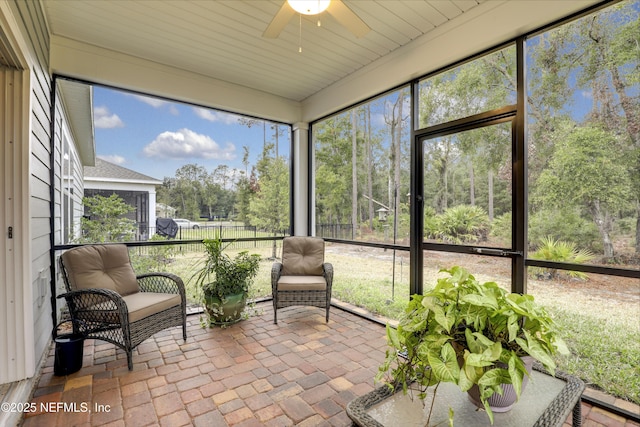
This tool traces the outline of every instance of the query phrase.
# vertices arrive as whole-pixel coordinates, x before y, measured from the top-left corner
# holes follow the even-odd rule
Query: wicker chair
[[[127,247],[121,244],[91,245],[74,248],[67,251],[60,256],[60,264],[67,292],[57,297],[66,299],[71,318],[86,337],[110,342],[120,347],[126,352],[129,371],[133,369],[132,352],[139,344],[159,331],[175,326],[182,326],[183,338],[186,342],[186,297],[183,281],[177,276],[167,273],[150,273],[136,276],[131,264]]]
[[[324,240],[317,237],[307,237],[294,236],[283,239],[282,261],[273,264],[271,277],[274,313],[274,323],[277,323],[277,309],[292,306],[314,306],[326,309],[326,322],[328,322],[331,297],[333,274],[333,265],[324,262]]]

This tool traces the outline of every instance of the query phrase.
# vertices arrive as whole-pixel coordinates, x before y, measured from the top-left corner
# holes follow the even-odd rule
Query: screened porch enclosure
[[[223,168],[210,166],[211,173],[228,184],[221,185],[249,205],[260,201],[266,209],[258,225],[256,216],[236,202],[229,205],[239,226],[253,227],[253,234],[224,235],[237,247],[259,252],[265,261],[253,297],[270,298],[267,260],[280,257],[279,239],[288,234],[306,234],[300,230],[311,230],[328,241],[328,255],[336,266],[335,298],[379,316],[398,319],[409,296],[434,285],[440,269],[462,264],[482,280],[495,281],[510,291],[531,293],[548,304],[564,322],[578,315],[584,324],[598,324],[600,316],[588,315],[595,303],[608,322],[588,333],[597,347],[609,328],[626,331],[619,336],[617,353],[632,354],[638,331],[632,322],[640,296],[637,284],[639,264],[635,242],[637,216],[630,184],[634,179],[633,117],[633,107],[614,106],[614,94],[599,99],[610,99],[609,111],[618,114],[606,130],[600,123],[601,105],[576,101],[576,92],[595,86],[605,91],[607,74],[587,73],[582,64],[564,62],[564,57],[589,57],[579,41],[586,23],[598,20],[624,35],[629,21],[616,19],[636,13],[633,2],[624,2],[617,8],[597,10],[585,17],[515,40],[312,123],[308,134],[310,159],[285,155],[296,152],[305,136],[300,128],[283,126],[283,134],[271,122],[252,119],[258,128],[273,129],[245,147],[246,153],[257,148],[264,154],[249,168],[262,169],[262,175],[221,175]],[[137,243],[141,268],[154,266],[173,269],[185,277],[198,259],[198,239],[236,225],[202,221],[198,230],[180,230],[181,246],[162,241],[147,248]],[[601,163],[614,154],[605,150],[608,143],[619,149],[616,168],[592,170],[583,163],[574,141],[589,141],[592,158]],[[592,189],[615,187],[616,199],[586,199],[578,169],[582,166],[595,178]],[[620,71],[627,81],[630,97],[634,97],[633,63],[621,58]],[[592,376],[580,362],[581,356],[563,361],[572,373]],[[598,378],[600,386],[621,394],[633,384],[607,384],[611,378]],[[183,198],[188,189],[176,178],[164,176],[167,189],[176,188]],[[310,182],[309,193],[294,176],[308,161],[311,166],[304,181]],[[555,75],[543,77],[539,71],[541,63],[554,63]],[[552,181],[565,169],[577,171],[562,184]],[[308,209],[311,217],[289,222],[288,218]],[[581,355],[593,351],[593,347],[575,341]],[[256,192],[242,195],[243,181],[255,186]],[[625,357],[619,367],[635,366],[637,361]],[[564,76],[581,74],[580,81],[563,81]],[[202,201],[195,213],[212,207]],[[160,190],[159,202],[172,204]],[[556,46],[555,57],[549,53],[547,44]],[[548,86],[559,88],[551,96]],[[268,213],[279,213],[270,219]]]
[[[353,315],[378,325],[399,319],[411,295],[424,292],[441,277],[440,271],[460,264],[482,281],[493,281],[508,291],[531,294],[551,313],[567,336],[572,353],[556,360],[560,369],[583,379],[600,393],[597,404],[638,423],[640,347],[640,196],[638,189],[640,89],[638,77],[640,0],[492,1],[397,1],[342,1],[370,30],[357,37],[329,11],[317,18],[293,15],[276,38],[263,35],[285,0],[230,1],[148,0],[75,2],[13,0],[0,3],[0,121],[3,131],[2,227],[6,230],[0,292],[7,330],[0,340],[0,381],[16,385],[2,390],[2,398],[23,401],[32,389],[57,401],[75,381],[36,385],[39,373],[49,374],[52,327],[65,315],[58,257],[73,246],[102,242],[125,242],[136,272],[167,271],[180,275],[188,286],[193,338],[208,341],[198,330],[199,294],[192,277],[202,257],[202,239],[219,236],[230,242],[229,254],[246,250],[260,255],[260,270],[250,297],[260,305],[270,298],[269,269],[282,255],[281,240],[288,235],[315,235],[325,238],[327,261],[334,265],[333,305],[348,314],[329,327],[351,328]],[[182,421],[195,424],[197,410],[215,394],[191,375],[204,358],[220,356],[203,348],[163,346],[174,339],[169,331],[140,353],[142,376],[165,376],[166,388],[184,386],[185,397],[202,394]],[[122,421],[136,411],[180,418],[186,414],[147,400],[138,408],[124,407],[138,373],[121,375],[121,355],[97,345],[87,374],[93,383],[82,392],[120,391]],[[299,395],[285,416],[294,421],[300,397],[326,421],[344,412],[347,397],[366,391],[375,362],[367,359],[357,378],[336,375],[323,392],[337,391],[319,406]],[[93,187],[83,170],[102,159],[152,178],[151,188]],[[278,366],[288,365],[283,389],[304,389],[314,372],[281,361],[284,335],[251,337],[277,347],[264,354]],[[228,426],[247,421],[257,413],[250,396],[241,396],[220,414]],[[175,237],[159,236],[155,229],[156,217],[181,221]],[[343,344],[339,355],[359,364],[363,355]],[[265,383],[259,377],[256,384],[226,384],[239,395]],[[196,361],[172,358],[191,350]],[[269,408],[284,411],[280,394]],[[233,360],[224,372],[232,372],[237,364],[256,361]],[[220,395],[213,413],[228,401]],[[293,321],[305,315],[291,309]],[[162,394],[165,402],[180,399]]]

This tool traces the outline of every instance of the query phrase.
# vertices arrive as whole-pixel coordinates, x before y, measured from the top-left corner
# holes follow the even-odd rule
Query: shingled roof
[[[95,166],[84,166],[84,174],[85,180],[101,180],[120,181],[155,184],[161,184],[162,181],[121,166],[96,157]]]

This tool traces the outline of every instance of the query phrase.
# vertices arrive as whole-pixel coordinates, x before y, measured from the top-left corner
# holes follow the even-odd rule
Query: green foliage
[[[443,214],[432,217],[425,218],[425,236],[428,238],[433,238],[442,240],[446,242],[458,244],[465,243],[473,243],[486,240],[489,230],[489,222],[487,213],[481,207],[466,205],[459,205],[448,209]]]
[[[468,391],[474,384],[479,387],[481,400],[493,424],[493,414],[486,400],[496,392],[502,394],[501,384],[512,384],[519,398],[523,378],[527,373],[521,357],[529,355],[539,362],[553,375],[556,366],[552,356],[557,353],[568,354],[563,340],[559,337],[553,320],[544,309],[535,303],[533,296],[508,293],[494,282],[479,283],[466,269],[456,266],[444,271],[449,276],[438,279],[436,286],[423,295],[413,295],[396,330],[387,325],[388,348],[385,361],[380,367],[376,379],[380,380],[388,376],[394,386],[401,384],[405,390],[414,381],[422,387],[424,396],[427,387],[443,382],[448,382],[458,385],[462,391]]]
[[[420,128],[456,119],[503,106],[515,102],[515,48],[512,46],[488,55],[477,61],[472,61],[424,80],[420,87]]]
[[[260,256],[256,254],[250,254],[246,251],[242,251],[233,258],[223,252],[232,242],[224,244],[220,238],[203,239],[206,255],[201,266],[194,274],[192,278],[205,295],[210,294],[215,296],[222,300],[227,296],[242,293],[247,295],[251,284],[257,273],[259,268]]]
[[[594,255],[589,250],[577,249],[574,243],[556,240],[552,237],[548,236],[541,239],[537,250],[531,256],[531,258],[540,260],[578,264],[583,264],[593,259]],[[545,268],[531,270],[535,271],[542,270],[541,278],[557,279],[560,273],[557,269]],[[586,279],[587,277],[585,273],[574,271],[567,271],[568,276]]]
[[[236,171],[223,164],[219,164],[213,171],[208,172],[205,167],[195,164],[186,164],[176,170],[174,179],[165,177],[162,187],[158,187],[158,201],[177,209],[176,217],[182,217],[192,220],[198,220],[201,216],[225,218],[234,210],[235,200],[237,193],[236,188],[240,188],[242,178],[246,181],[246,176],[240,175],[235,188],[233,184],[236,179]]]
[[[496,237],[502,240],[506,247],[511,245],[512,231],[512,216],[511,211],[495,218],[491,225],[491,235]]]
[[[598,227],[603,243],[605,257],[613,257],[613,246],[609,243],[612,225],[616,212],[628,206],[632,199],[632,182],[627,163],[626,151],[621,145],[621,138],[612,132],[593,126],[575,128],[569,127],[559,134],[556,148],[547,168],[543,171],[538,180],[534,199],[540,201],[547,206],[559,207],[567,205],[581,207],[589,213],[593,221]]]
[[[578,314],[573,310],[566,310],[554,307],[555,321],[562,329],[572,353],[558,357],[558,363],[562,370],[578,377],[611,395],[617,396],[640,405],[640,331],[637,326],[637,310],[632,309],[611,317],[595,316],[588,310]],[[567,301],[567,305],[575,305]]]
[[[634,236],[636,231],[636,225],[637,219],[632,217],[629,217],[618,220],[616,223],[616,231],[621,234],[626,235]]]
[[[130,251],[131,255],[131,262],[134,269],[138,274],[152,272],[165,271],[168,264],[173,261],[173,259],[176,253],[176,248],[172,245],[168,245],[166,246],[151,246],[146,249],[146,253],[139,253],[135,251]],[[155,234],[148,240],[153,241],[166,241],[171,239]]]
[[[250,223],[264,230],[275,233],[288,230],[289,226],[289,175],[286,162],[282,157],[269,157],[267,151],[265,151],[257,166],[259,175],[257,181],[257,185],[259,189],[256,193],[251,195],[248,216]],[[272,147],[268,145],[264,150],[268,150]]]
[[[584,218],[580,213],[579,209],[572,207],[560,207],[558,208],[548,208],[531,214],[529,218],[529,241],[535,243],[530,246],[535,247],[543,239],[549,236],[557,240],[574,243],[579,247],[587,248],[593,252],[598,252],[602,251],[602,244],[599,237],[597,228],[593,221]]]
[[[81,218],[82,235],[78,240],[79,243],[89,243],[122,242],[131,240],[134,238],[136,222],[123,216],[129,213],[133,212],[136,208],[125,203],[124,200],[114,193],[108,197],[98,195],[83,198],[83,203],[89,215],[89,219],[85,217]]]
[[[537,198],[546,200],[556,206],[561,206],[569,202],[581,204],[590,209],[594,209],[596,204],[610,211],[624,207],[630,196],[630,178],[625,157],[625,150],[621,150],[619,138],[614,134],[596,127],[587,126],[566,129],[556,141],[557,147],[548,167],[541,175],[538,181]]]

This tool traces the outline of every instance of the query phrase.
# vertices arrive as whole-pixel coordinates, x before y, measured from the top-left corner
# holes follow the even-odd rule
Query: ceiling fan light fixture
[[[308,15],[315,15],[321,13],[327,9],[330,3],[330,0],[287,0],[290,6],[297,12],[301,14]]]

